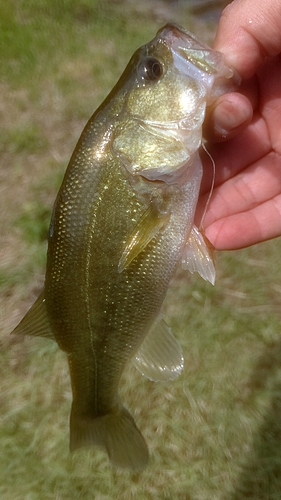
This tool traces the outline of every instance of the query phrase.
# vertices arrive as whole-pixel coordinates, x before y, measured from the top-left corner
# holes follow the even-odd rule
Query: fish
[[[55,340],[68,359],[73,397],[70,418],[70,451],[85,446],[97,445],[106,451],[112,464],[117,467],[134,471],[142,470],[148,464],[149,454],[147,444],[132,416],[120,400],[118,388],[121,375],[130,361],[150,380],[160,381],[173,380],[182,372],[184,362],[181,348],[164,319],[161,309],[165,296],[178,264],[214,283],[215,267],[203,235],[194,224],[194,219],[202,175],[202,167],[199,152],[202,141],[202,129],[206,108],[216,97],[225,91],[225,85],[233,77],[233,71],[225,65],[222,54],[213,50],[183,28],[174,24],[168,24],[159,30],[154,38],[135,52],[114,88],[87,123],[72,155],[54,205],[49,229],[46,271],[44,288],[36,301],[15,329],[14,334],[46,337]]]

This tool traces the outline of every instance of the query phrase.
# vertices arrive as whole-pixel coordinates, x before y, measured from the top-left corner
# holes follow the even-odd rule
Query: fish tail
[[[93,418],[93,419],[76,414],[72,409],[70,420],[70,451],[73,451],[83,446],[96,445],[100,446],[106,450],[112,464],[118,467],[134,471],[143,469],[147,464],[149,455],[147,445],[142,435],[129,412],[123,407],[116,410],[101,417]]]

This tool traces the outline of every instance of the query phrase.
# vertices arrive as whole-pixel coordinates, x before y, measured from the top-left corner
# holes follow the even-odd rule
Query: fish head
[[[150,180],[157,180],[173,183],[182,181],[182,173],[187,171],[187,164],[191,165],[193,156],[200,146],[202,139],[202,124],[204,120],[206,107],[221,93],[225,92],[225,83],[233,78],[233,71],[224,64],[223,55],[197,40],[191,33],[174,24],[168,24],[158,32],[153,40],[139,49],[133,56],[119,82],[119,86],[123,93],[124,104],[119,115],[119,124],[116,130],[113,145],[114,152],[123,162],[130,173],[134,175],[140,175]]]
[[[156,37],[148,44],[140,48],[131,62],[136,65],[135,78],[135,86],[133,86],[128,99],[128,112],[137,117],[147,122],[169,124],[173,123],[183,128],[192,127],[202,114],[201,106],[202,100],[208,105],[220,91],[219,82],[224,79],[232,78],[233,71],[224,64],[222,54],[213,50],[206,45],[200,42],[189,32],[175,25],[169,24],[159,31]]]

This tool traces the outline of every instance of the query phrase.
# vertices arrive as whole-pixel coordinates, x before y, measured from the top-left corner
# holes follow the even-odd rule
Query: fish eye
[[[163,74],[163,66],[161,62],[157,59],[152,57],[147,57],[145,60],[141,61],[141,62],[138,69],[139,71],[140,76],[144,79],[148,81],[153,81],[157,80],[161,78]]]

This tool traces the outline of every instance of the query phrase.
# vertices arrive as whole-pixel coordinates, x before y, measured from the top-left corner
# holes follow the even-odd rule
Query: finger
[[[214,160],[215,164],[215,186],[218,186],[247,168],[250,164],[254,163],[268,154],[271,149],[271,145],[269,139],[267,126],[263,118],[256,113],[250,125],[245,128],[239,135],[223,143],[211,144],[206,143],[206,147]],[[202,155],[202,159],[204,172],[201,188],[201,194],[209,191],[213,175],[213,169],[210,160],[206,155]]]
[[[281,192],[281,178],[280,174],[281,164],[281,158],[278,154],[271,152],[263,158],[256,162],[241,173],[226,182],[214,191],[205,220],[205,226],[210,225],[214,220],[218,220],[231,215],[247,211],[261,204],[278,196]]]
[[[260,205],[249,211],[229,216],[216,221],[206,228],[205,232],[207,237],[217,250],[232,250],[244,248],[257,243],[280,236],[281,232],[281,194],[279,196]]]
[[[264,0],[257,5],[257,0],[235,0],[223,10],[214,44],[214,49],[221,51],[225,54],[226,63],[235,69],[242,78],[245,79],[253,75],[262,64],[267,56],[274,56],[280,53],[281,49],[281,4],[280,0]]]
[[[208,140],[212,142],[219,142],[230,138],[237,134],[251,122],[253,114],[253,109],[251,104],[247,97],[238,93],[230,93],[223,96],[219,97],[213,105],[207,108],[206,117],[203,129],[203,136]]]
[[[267,60],[266,64],[261,69],[258,73],[260,92],[260,111],[267,124],[268,132],[273,149],[281,154],[281,123],[280,119],[281,113],[281,62],[280,57],[276,57]]]

